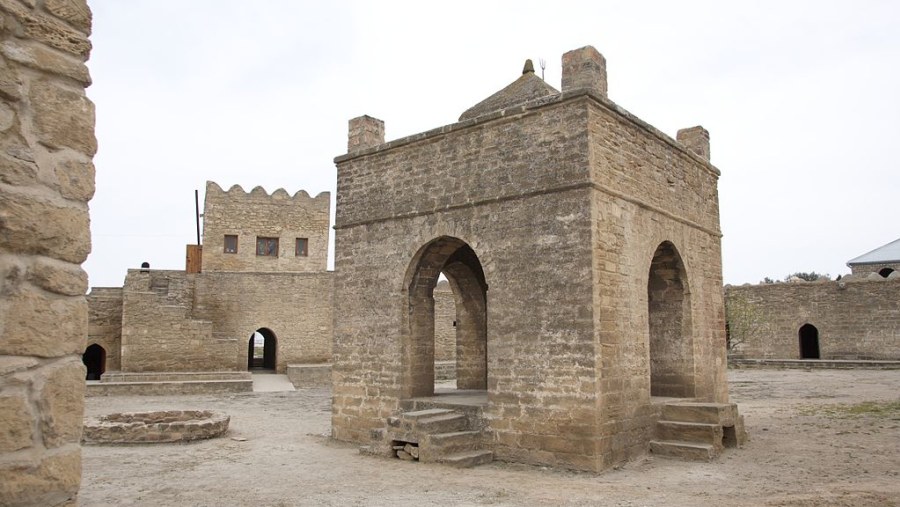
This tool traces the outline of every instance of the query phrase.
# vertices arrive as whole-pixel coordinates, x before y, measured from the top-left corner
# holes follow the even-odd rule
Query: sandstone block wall
[[[89,314],[88,321],[88,334],[87,345],[96,344],[102,346],[106,354],[105,371],[121,370],[120,355],[122,326],[123,288],[105,288],[93,287],[87,297]]]
[[[248,193],[236,185],[224,192],[217,184],[208,181],[204,207],[204,220],[202,270],[206,272],[314,272],[326,270],[330,216],[330,193],[324,192],[313,198],[301,190],[292,196],[280,188],[270,195],[258,186]],[[257,237],[278,238],[278,257],[257,255]],[[224,235],[238,235],[237,249],[236,253],[225,253]],[[296,255],[296,238],[308,238],[308,255]]]
[[[213,322],[213,339],[234,343],[230,358],[221,362],[240,370],[247,369],[247,347],[252,333],[261,328],[267,328],[275,335],[277,342],[276,371],[284,373],[288,364],[299,363],[325,363],[331,359],[333,289],[332,272],[317,273],[204,273],[197,276],[193,317]]]
[[[758,332],[736,348],[732,355],[743,358],[800,359],[800,328],[806,324],[814,325],[818,333],[818,345],[821,359],[867,359],[900,360],[900,278],[887,280],[860,280],[727,286],[724,294],[730,305],[738,302],[747,305]]]
[[[74,505],[80,483],[82,414],[85,370],[81,360],[87,334],[86,275],[80,266],[90,251],[89,213],[87,204],[94,192],[94,167],[91,160],[98,146],[94,135],[94,107],[83,91],[91,82],[85,62],[90,52],[91,13],[84,0],[34,2],[30,1],[0,0],[0,233],[0,429],[0,505]]]
[[[453,293],[447,281],[440,281],[433,292],[434,301],[435,349],[435,361],[456,361],[456,305]]]
[[[123,289],[121,348],[121,372],[185,371],[212,371],[226,369],[221,366],[231,364],[233,342],[213,339],[211,322],[195,319],[191,315],[194,294],[194,280],[197,275],[189,275],[181,271],[145,270],[129,270]]]
[[[869,264],[856,264],[851,266],[851,273],[854,275],[867,275],[871,273],[878,273],[886,268],[893,271],[900,271],[900,263],[873,263]]]

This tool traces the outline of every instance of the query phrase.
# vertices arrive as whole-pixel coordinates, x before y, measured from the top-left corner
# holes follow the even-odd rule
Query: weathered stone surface
[[[89,35],[91,31],[92,14],[87,4],[84,0],[45,0],[44,5],[45,9],[55,16],[67,22],[82,32]]]
[[[6,255],[0,256],[0,296],[6,297],[15,294],[18,290],[25,276],[26,270],[26,265],[24,261],[14,256]]]
[[[5,103],[0,103],[0,133],[9,129],[15,124],[16,116],[15,111],[11,108]]]
[[[4,428],[0,433],[0,452],[11,452],[28,447],[32,445],[32,415],[26,399],[20,395],[0,395],[0,428]]]
[[[84,441],[88,443],[154,443],[183,442],[220,437],[227,431],[231,417],[220,411],[176,410],[168,411],[117,413],[91,418],[84,423]]]
[[[54,170],[60,194],[65,198],[83,201],[88,201],[93,197],[95,190],[95,166],[91,160],[82,160],[78,158],[64,158],[54,165]]]
[[[52,148],[69,147],[90,157],[96,153],[97,143],[93,131],[95,121],[94,105],[80,90],[70,89],[50,80],[42,79],[31,83],[30,94],[31,104],[34,109],[33,125],[40,142]]]
[[[0,463],[0,501],[3,505],[28,506],[54,506],[62,504],[76,495],[80,484],[81,472],[81,453],[79,447],[73,446],[62,451],[46,454],[38,464],[22,463]]]
[[[0,0],[0,8],[12,14],[17,25],[12,27],[17,36],[35,40],[65,52],[79,56],[82,60],[87,60],[91,47],[87,34],[72,28],[60,21],[44,14],[24,7],[15,0]]]
[[[88,279],[85,271],[78,265],[64,262],[44,257],[39,257],[33,262],[28,271],[27,279],[32,283],[48,291],[58,294],[73,296],[85,295],[87,289]]]
[[[0,44],[0,52],[10,60],[32,68],[69,77],[87,86],[91,84],[91,80],[88,68],[81,59],[51,49],[41,44],[17,39],[8,39]]]
[[[41,428],[44,444],[48,448],[58,447],[68,443],[76,443],[80,441],[83,424],[83,408],[85,368],[78,358],[71,358],[51,367],[49,371],[42,370],[43,380],[38,382],[40,386],[40,396],[37,401],[40,412]]]
[[[38,360],[30,357],[4,356],[0,356],[0,376],[4,376],[31,368],[38,364]]]
[[[0,189],[0,247],[8,251],[25,254],[46,255],[79,264],[85,260],[90,250],[90,239],[88,210],[86,206],[65,206],[27,194],[16,194]]]
[[[0,182],[11,185],[31,185],[36,181],[37,173],[37,166],[32,162],[23,161],[19,159],[0,153]]]
[[[5,298],[5,323],[0,341],[0,354],[12,354],[31,355],[41,357],[57,357],[70,354],[82,354],[84,347],[84,340],[87,335],[87,307],[84,297],[66,297],[47,294],[34,289],[23,288],[14,294]]]
[[[22,82],[18,72],[6,62],[4,58],[0,57],[0,97],[13,101],[18,101],[22,97],[21,92]],[[0,26],[2,26],[2,19],[0,19]]]

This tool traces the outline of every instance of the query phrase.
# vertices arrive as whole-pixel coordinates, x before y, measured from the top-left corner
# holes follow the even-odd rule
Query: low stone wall
[[[332,384],[332,364],[289,364],[286,369],[286,373],[289,379],[295,388],[322,387],[330,387]]]
[[[796,360],[762,359],[729,358],[728,363],[729,368],[739,369],[752,368],[802,369],[900,369],[900,361],[852,360]]]
[[[215,394],[249,392],[254,391],[250,372],[230,372],[132,373],[111,372],[104,375],[99,382],[87,381],[86,396],[126,396]]]
[[[201,411],[191,410],[185,411],[173,410],[167,411],[128,413],[117,413],[90,419],[84,424],[83,442],[94,444],[161,443],[182,442],[219,437],[227,431],[230,419],[227,414],[215,411]]]

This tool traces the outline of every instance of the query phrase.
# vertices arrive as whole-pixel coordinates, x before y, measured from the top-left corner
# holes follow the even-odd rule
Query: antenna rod
[[[199,191],[195,189],[195,207],[196,223],[197,245],[201,245],[200,224],[199,198]]]

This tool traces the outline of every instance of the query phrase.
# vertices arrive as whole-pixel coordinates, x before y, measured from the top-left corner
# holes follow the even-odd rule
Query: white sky
[[[225,189],[236,183],[245,189],[331,191],[333,204],[336,173],[332,158],[346,152],[347,120],[365,113],[385,121],[388,141],[455,122],[463,111],[517,78],[526,58],[547,60],[546,80],[559,89],[561,55],[568,50],[591,44],[607,57],[610,99],[673,137],[678,129],[701,124],[710,131],[712,162],[723,172],[719,183],[725,283],[756,283],[766,276],[779,279],[795,271],[846,273],[845,261],[900,237],[896,151],[900,136],[900,1],[789,1],[739,2],[707,1],[471,2],[311,2],[291,0],[92,0],[94,49],[89,63],[94,83],[87,91],[97,107],[97,192],[91,203],[93,251],[85,265],[92,286],[121,286],[127,269],[149,260],[153,268],[184,269],[185,244],[195,242],[193,191],[212,179]]]

